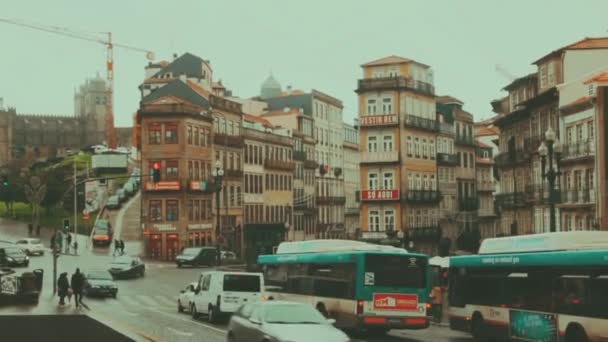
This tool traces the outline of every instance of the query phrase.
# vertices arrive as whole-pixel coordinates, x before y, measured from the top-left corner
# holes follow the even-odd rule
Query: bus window
[[[606,275],[599,275],[595,277],[591,280],[590,289],[590,297],[591,309],[590,315],[593,317],[604,318],[608,318],[608,310],[605,309],[608,308],[608,274]]]
[[[561,299],[557,304],[558,310],[563,313],[576,314],[582,314],[586,311],[587,301],[587,290],[589,286],[590,277],[585,275],[563,275],[559,277],[557,290],[559,294],[556,298]]]
[[[374,274],[374,285],[381,287],[394,287],[417,288],[423,288],[427,287],[426,266],[426,259],[421,257],[404,256],[394,255],[368,254],[365,259],[365,272]]]

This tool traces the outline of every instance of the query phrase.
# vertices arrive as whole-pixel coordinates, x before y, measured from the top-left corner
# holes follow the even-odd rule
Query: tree
[[[24,192],[29,202],[32,206],[32,222],[34,226],[38,226],[40,221],[40,205],[45,196],[46,192],[46,184],[43,184],[39,176],[33,175],[29,177],[29,181],[25,184],[24,188]]]
[[[66,189],[65,184],[65,172],[60,168],[51,169],[45,176],[46,184],[46,193],[41,203],[42,206],[44,206],[48,213],[49,209],[56,207],[61,204],[65,194]]]
[[[2,186],[0,188],[0,201],[4,202],[8,216],[14,216],[13,205],[15,202],[24,201],[23,183],[23,179],[20,175],[20,165],[13,163],[10,164],[4,165],[0,173],[7,176],[9,183],[8,187]]]

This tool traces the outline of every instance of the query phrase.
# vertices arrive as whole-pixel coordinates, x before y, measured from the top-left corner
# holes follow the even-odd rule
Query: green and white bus
[[[455,330],[470,331],[476,341],[485,341],[492,338],[506,338],[512,340],[554,342],[560,341],[571,342],[608,341],[608,232],[588,231],[562,232],[487,239],[482,242],[478,255],[450,257],[449,281],[450,327]]]
[[[335,319],[337,328],[352,329],[374,333],[384,333],[391,329],[425,329],[429,324],[426,314],[431,279],[427,255],[410,253],[403,249],[346,240],[311,240],[297,242],[285,242],[280,244],[276,254],[258,256],[258,264],[263,268],[268,295],[274,299],[309,303],[314,306],[327,317]]]

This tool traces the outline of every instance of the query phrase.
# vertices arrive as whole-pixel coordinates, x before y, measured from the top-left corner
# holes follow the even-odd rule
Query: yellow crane
[[[105,123],[106,141],[109,148],[116,148],[116,133],[114,125],[113,102],[114,61],[113,54],[114,47],[146,53],[146,58],[150,61],[154,59],[154,55],[152,51],[145,49],[122,44],[117,44],[112,41],[112,32],[102,32],[93,34],[81,32],[63,27],[36,24],[25,22],[21,20],[13,19],[0,18],[0,22],[55,34],[77,39],[94,42],[105,45],[106,49],[106,76],[108,84],[106,91],[107,98],[106,107],[106,116]]]

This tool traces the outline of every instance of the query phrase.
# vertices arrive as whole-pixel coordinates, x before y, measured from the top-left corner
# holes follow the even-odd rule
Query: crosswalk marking
[[[124,303],[131,306],[139,306],[141,305],[138,301],[133,298],[129,296],[119,296],[119,299],[121,303]]]
[[[157,295],[131,295],[121,294],[120,290],[117,299],[107,298],[104,299],[90,298],[84,301],[92,306],[97,308],[106,307],[110,307],[114,309],[121,308],[137,308],[148,307],[163,308],[163,309],[176,307],[177,300],[177,296]]]
[[[146,295],[136,295],[136,298],[141,302],[146,305],[151,306],[156,306],[158,305],[155,300],[150,297]]]
[[[177,301],[177,299],[173,300],[164,296],[155,296],[155,299],[160,302],[168,306],[171,306],[176,305]]]

